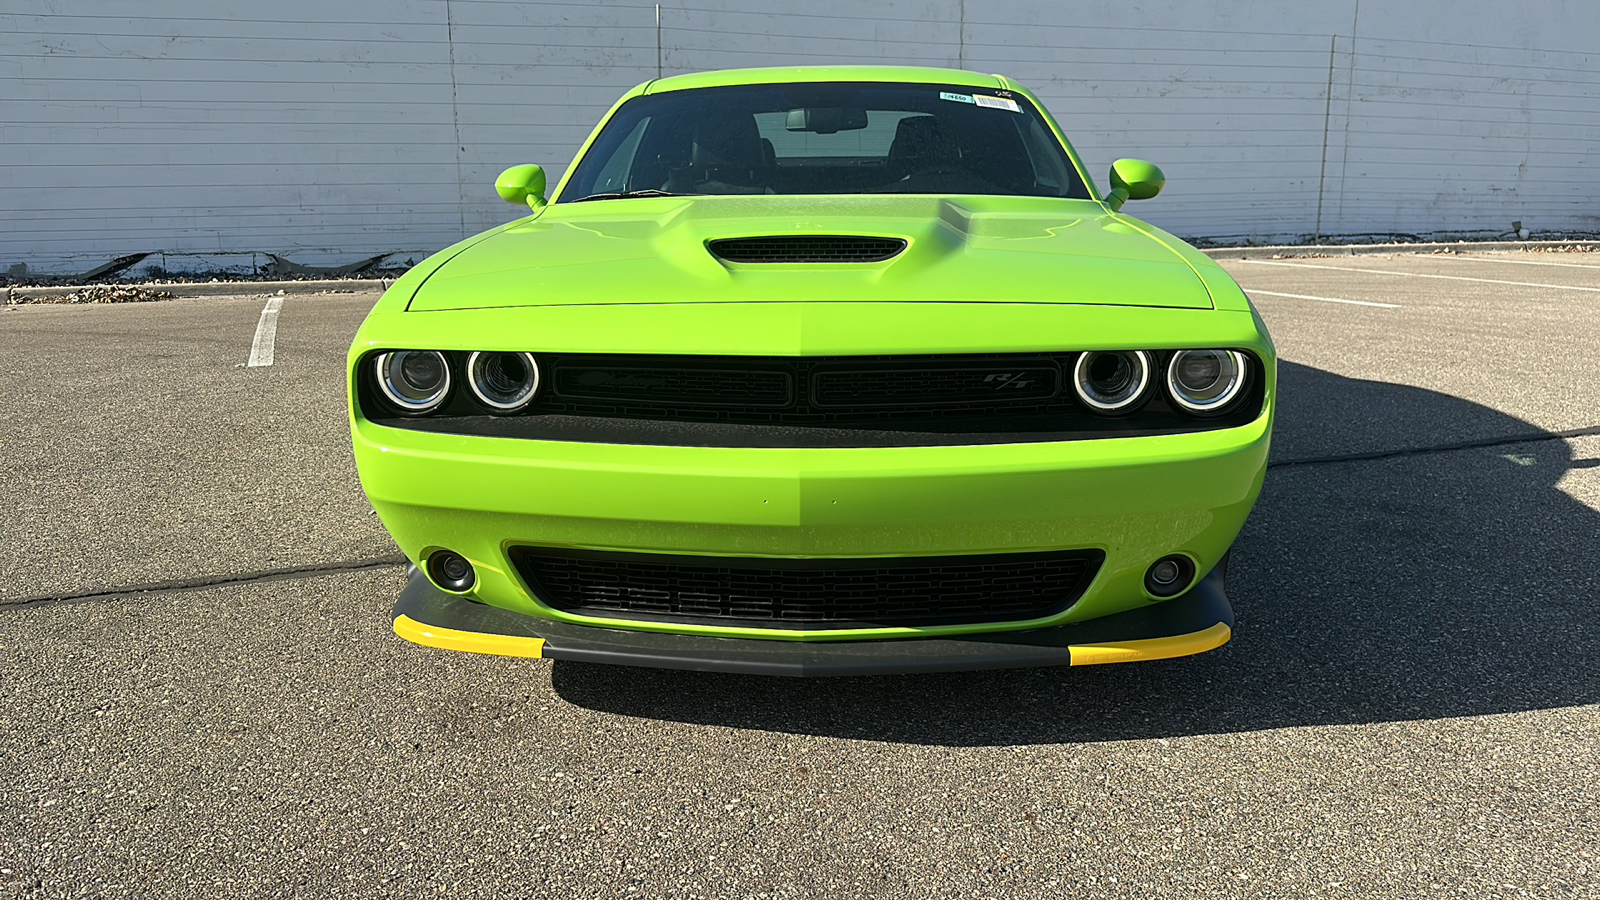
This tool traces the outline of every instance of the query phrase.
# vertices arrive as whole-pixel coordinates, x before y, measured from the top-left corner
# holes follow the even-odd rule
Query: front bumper
[[[479,575],[470,597],[507,611],[571,625],[729,637],[758,637],[792,641],[834,641],[1028,630],[1080,622],[1144,607],[1151,600],[1142,587],[1144,571],[1157,557],[1182,552],[1207,572],[1233,543],[1259,491],[1268,453],[1269,416],[1246,427],[1175,436],[988,446],[809,450],[774,450],[584,444],[417,433],[356,420],[355,453],[365,490],[385,525],[414,564],[443,547],[467,557]],[[1094,581],[1073,607],[1048,618],[977,625],[787,631],[575,616],[542,603],[511,564],[511,549],[525,545],[597,551],[780,558],[925,557],[1070,549],[1103,551],[1106,559]]]
[[[628,631],[540,620],[441,592],[414,568],[395,610],[394,630],[399,636],[422,645],[465,652],[698,671],[790,676],[841,676],[920,673],[1110,663],[1171,658],[1205,652],[1230,640],[1233,616],[1225,590],[1226,557],[1194,587],[1178,598],[1090,621],[1027,631],[946,637],[837,642],[797,642]]]

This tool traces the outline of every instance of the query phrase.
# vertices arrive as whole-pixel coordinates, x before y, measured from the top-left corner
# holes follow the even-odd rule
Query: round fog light
[[[475,572],[469,561],[459,554],[448,550],[439,550],[429,556],[426,566],[428,577],[442,589],[454,592],[463,592],[471,588],[475,582]]]
[[[1171,597],[1185,590],[1194,579],[1195,569],[1193,562],[1187,557],[1177,554],[1173,554],[1160,559],[1150,566],[1146,573],[1144,581],[1147,592],[1156,597]]]

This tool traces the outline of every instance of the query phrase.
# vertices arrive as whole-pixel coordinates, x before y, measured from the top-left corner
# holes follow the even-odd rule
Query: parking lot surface
[[[120,306],[0,307],[0,382],[8,385],[0,441],[0,772],[0,898],[21,897],[1411,897],[1600,897],[1600,616],[1600,253],[1234,259],[1224,263],[1258,303],[1282,354],[1279,415],[1267,487],[1234,552],[1228,586],[1238,620],[1233,643],[1203,656],[1138,665],[907,677],[781,680],[468,656],[411,646],[390,634],[389,610],[405,578],[399,555],[359,492],[344,419],[344,349],[375,294],[290,296],[282,302],[271,365],[248,365],[266,297],[206,298]]]

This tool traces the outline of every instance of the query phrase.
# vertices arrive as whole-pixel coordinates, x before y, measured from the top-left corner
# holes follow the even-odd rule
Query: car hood
[[[809,301],[1009,302],[1211,309],[1211,297],[1194,271],[1174,250],[1093,202],[1042,198],[851,195],[818,197],[765,196],[644,198],[554,204],[539,215],[468,246],[428,278],[407,307],[414,311],[565,305]],[[711,253],[710,242],[741,237],[791,237],[804,235],[892,237],[907,241],[904,251],[882,262],[730,263]]]

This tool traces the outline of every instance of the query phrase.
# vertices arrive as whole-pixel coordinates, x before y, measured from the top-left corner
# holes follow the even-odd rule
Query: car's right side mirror
[[[525,203],[536,212],[540,210],[548,203],[544,195],[546,187],[546,177],[540,165],[525,164],[512,167],[504,171],[497,179],[495,188],[499,196],[508,203]]]
[[[1139,200],[1152,198],[1158,195],[1164,186],[1165,178],[1161,169],[1152,163],[1135,159],[1119,159],[1112,164],[1110,171],[1111,191],[1103,201],[1115,212],[1128,200]]]

